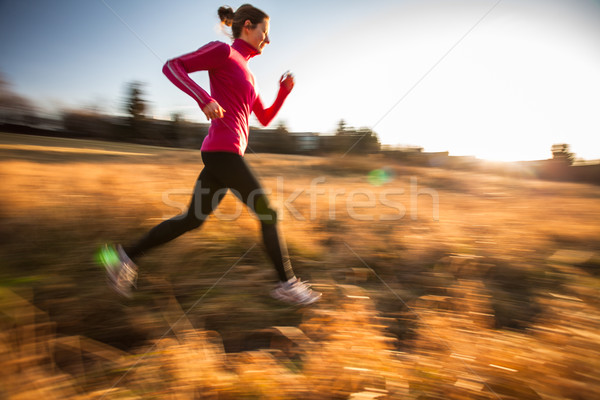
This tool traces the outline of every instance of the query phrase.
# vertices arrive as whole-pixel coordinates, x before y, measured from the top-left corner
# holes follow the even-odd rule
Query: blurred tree
[[[344,153],[372,153],[380,150],[380,142],[375,132],[369,128],[347,128],[344,120],[340,120],[336,134],[332,136],[323,136],[320,141],[321,150],[325,152]]]
[[[142,88],[143,84],[138,81],[133,81],[128,84],[128,92],[125,105],[126,109],[126,113],[134,120],[139,120],[144,119],[147,106],[145,101],[142,97],[143,93]]]
[[[172,112],[170,122],[166,127],[165,132],[165,137],[171,146],[180,147],[181,145],[181,132],[183,128],[182,126],[184,122],[183,115],[179,112]]]
[[[368,128],[361,128],[357,130],[353,130],[354,134],[358,136],[360,141],[356,146],[361,148],[357,152],[363,152],[367,153],[378,152],[381,146],[378,138],[376,133],[372,129]]]
[[[570,144],[554,144],[551,149],[553,157],[553,160],[560,161],[565,163],[569,165],[572,165],[575,159],[574,153],[570,152]]]
[[[0,72],[0,122],[17,123],[25,123],[30,120],[35,118],[35,106],[30,100],[20,95],[13,91],[9,82],[5,80],[2,74]]]
[[[288,134],[289,132],[289,130],[285,121],[279,121],[275,129],[278,133]]]
[[[345,120],[343,119],[341,119],[338,123],[338,127],[336,133],[336,135],[340,135],[344,134],[347,130],[347,124]]]
[[[96,96],[94,99],[89,101],[83,105],[83,110],[89,111],[90,113],[99,114],[105,114],[103,115],[109,114],[108,110],[109,106],[108,105],[108,101],[100,96]]]
[[[172,114],[171,112],[171,122],[173,122],[175,124],[179,123],[183,121],[183,116],[181,113],[177,112],[173,112]]]

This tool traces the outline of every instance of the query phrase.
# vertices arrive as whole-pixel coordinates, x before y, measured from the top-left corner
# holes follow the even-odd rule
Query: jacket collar
[[[247,60],[259,54],[258,50],[253,47],[245,41],[239,38],[234,40],[232,47],[236,50]]]

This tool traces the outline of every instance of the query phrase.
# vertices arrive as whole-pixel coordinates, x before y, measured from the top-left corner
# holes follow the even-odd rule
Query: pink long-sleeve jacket
[[[196,51],[167,61],[163,68],[163,73],[180,89],[196,100],[201,109],[211,102],[216,100],[225,111],[223,118],[212,120],[208,135],[204,140],[201,150],[209,152],[231,152],[244,156],[248,143],[250,113],[254,112],[260,123],[267,126],[277,114],[289,92],[282,84],[275,101],[271,107],[265,108],[257,91],[254,78],[247,64],[249,59],[258,54],[257,50],[242,39],[236,39],[231,46],[221,42],[211,42]],[[189,73],[206,70],[209,72],[211,94],[209,94],[190,78]]]

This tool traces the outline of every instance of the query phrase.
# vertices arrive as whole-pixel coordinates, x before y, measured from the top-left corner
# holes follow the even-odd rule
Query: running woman
[[[270,206],[264,190],[243,157],[248,143],[250,113],[254,112],[260,123],[267,126],[274,118],[294,86],[294,77],[287,73],[282,76],[278,94],[272,106],[266,109],[257,91],[254,78],[247,64],[251,58],[261,54],[265,46],[269,43],[269,15],[251,5],[245,3],[234,12],[230,7],[219,7],[218,14],[223,24],[231,27],[233,39],[232,45],[220,42],[211,42],[194,52],[170,60],[163,66],[163,72],[174,85],[193,98],[211,123],[208,134],[200,148],[204,167],[199,176],[187,211],[183,214],[161,223],[152,229],[136,243],[129,247],[106,245],[100,253],[100,259],[106,268],[110,284],[120,294],[130,297],[137,278],[137,259],[149,250],[170,241],[191,230],[200,227],[229,189],[256,214],[261,224],[263,240],[267,253],[277,272],[279,282],[271,294],[276,299],[294,304],[307,305],[319,300],[321,294],[312,290],[308,284],[295,277],[285,245],[278,228],[276,211]],[[209,71],[211,94],[198,86],[188,75],[197,71]]]

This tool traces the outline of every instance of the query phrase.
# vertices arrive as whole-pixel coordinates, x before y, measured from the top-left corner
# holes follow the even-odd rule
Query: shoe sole
[[[311,297],[310,300],[302,302],[295,301],[293,298],[286,296],[277,294],[276,292],[272,291],[270,296],[276,300],[277,300],[293,306],[308,306],[315,303],[316,302],[321,299],[322,295],[320,292],[318,296]]]

